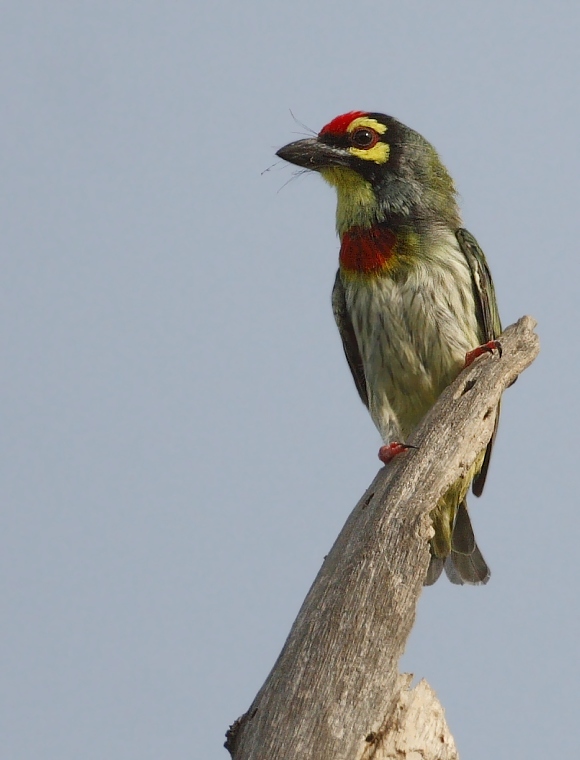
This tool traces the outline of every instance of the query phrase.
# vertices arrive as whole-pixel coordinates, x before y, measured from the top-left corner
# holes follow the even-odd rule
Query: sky
[[[580,318],[578,236],[580,13],[577,2],[381,0],[264,2],[35,2],[6,0],[0,28],[0,178],[1,332],[0,728],[2,760],[171,760],[228,758],[222,746],[227,726],[247,709],[276,659],[309,586],[352,508],[377,472],[379,437],[355,390],[332,317],[329,299],[337,262],[333,191],[316,176],[298,176],[274,155],[276,149],[343,112],[360,109],[389,113],[420,132],[437,147],[460,190],[464,221],[484,249],[493,273],[504,326],[529,313],[537,319],[543,352],[504,397],[501,425],[484,495],[469,502],[478,540],[493,573],[488,586],[457,588],[443,579],[423,593],[402,667],[437,690],[462,758],[574,756],[577,750],[580,619],[576,580],[580,520],[577,495],[580,348],[573,336]]]

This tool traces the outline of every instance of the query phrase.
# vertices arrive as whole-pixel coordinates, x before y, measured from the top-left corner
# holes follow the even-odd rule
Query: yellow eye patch
[[[379,141],[372,147],[368,149],[352,147],[348,149],[352,155],[365,160],[374,162],[379,164],[383,164],[387,162],[390,154],[390,147],[386,142]],[[380,135],[384,134],[388,130],[386,125],[374,119],[366,117],[359,117],[351,122],[347,129],[347,133],[351,134],[358,129],[369,129]]]
[[[382,135],[387,131],[387,126],[384,124],[374,119],[366,117],[360,117],[353,120],[349,125],[347,129],[347,133],[351,133],[357,129],[366,127]]]

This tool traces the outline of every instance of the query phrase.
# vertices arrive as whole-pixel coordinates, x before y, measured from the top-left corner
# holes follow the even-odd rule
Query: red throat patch
[[[321,129],[319,135],[328,134],[332,134],[341,135],[345,133],[348,127],[353,120],[360,117],[365,116],[367,112],[359,111],[351,111],[351,112],[341,115],[335,118]]]
[[[368,228],[352,227],[343,234],[339,259],[341,268],[348,271],[364,274],[370,274],[377,273],[385,267],[394,254],[394,250],[397,240],[396,234],[386,227],[377,227]]]

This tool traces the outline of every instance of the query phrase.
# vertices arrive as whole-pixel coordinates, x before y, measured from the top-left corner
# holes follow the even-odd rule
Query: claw
[[[417,447],[409,444],[405,444],[398,442],[394,442],[382,446],[379,451],[378,456],[379,458],[385,465],[390,463],[396,456],[408,449],[416,449]]]
[[[476,358],[486,353],[494,353],[492,352],[497,349],[500,359],[502,355],[502,348],[501,343],[497,340],[492,340],[466,353],[464,369],[470,366]]]

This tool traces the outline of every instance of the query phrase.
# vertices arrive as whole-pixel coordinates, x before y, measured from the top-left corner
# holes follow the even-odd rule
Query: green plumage
[[[453,182],[433,147],[422,136],[384,114],[355,112],[333,120],[316,138],[294,142],[279,151],[278,155],[300,166],[317,170],[338,190],[337,227],[341,240],[341,263],[333,291],[333,309],[347,359],[358,391],[385,443],[404,442],[443,390],[463,368],[467,352],[498,337],[501,327],[491,276],[483,253],[471,234],[462,228]],[[482,493],[494,438],[482,452],[467,475],[453,484],[431,513],[435,535],[431,542],[432,560],[425,583],[434,583],[444,567],[452,583],[486,583],[490,572],[475,542],[467,510],[466,495],[472,481],[475,495]]]

